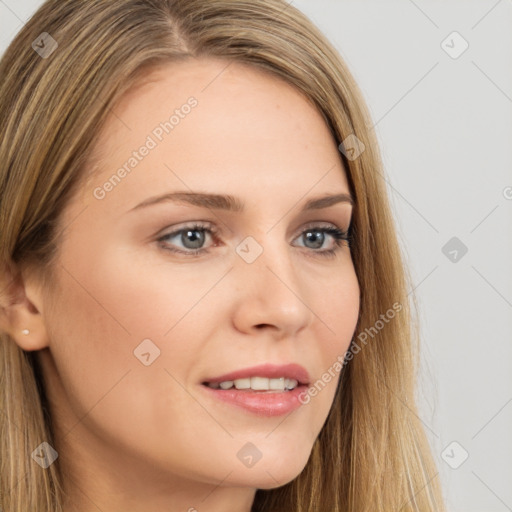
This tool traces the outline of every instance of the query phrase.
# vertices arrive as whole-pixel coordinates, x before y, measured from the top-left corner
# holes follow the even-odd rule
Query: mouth
[[[309,374],[305,368],[298,364],[293,363],[283,365],[265,364],[232,372],[219,376],[204,380],[202,384],[212,389],[221,390],[228,390],[235,389],[250,392],[282,392],[291,391],[301,386],[307,386],[310,380]]]
[[[260,416],[276,416],[288,413],[301,406],[299,398],[300,394],[305,391],[310,381],[309,375],[303,367],[297,364],[281,365],[271,365],[267,364],[241,370],[222,375],[217,377],[205,379],[201,384],[207,395],[212,398]]]
[[[296,379],[286,378],[287,377],[271,378],[256,376],[253,377],[241,378],[233,380],[229,380],[210,382],[203,382],[202,384],[212,389],[230,390],[231,389],[241,390],[249,392],[282,392],[291,391],[301,385]]]

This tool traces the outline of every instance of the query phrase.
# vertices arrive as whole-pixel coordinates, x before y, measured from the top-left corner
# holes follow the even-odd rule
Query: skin
[[[156,69],[144,84],[125,95],[100,132],[94,154],[100,160],[97,168],[87,170],[87,178],[60,218],[61,226],[67,226],[61,239],[52,287],[43,289],[36,273],[24,272],[17,292],[20,298],[3,325],[24,350],[38,350],[56,430],[56,445],[68,493],[65,511],[138,512],[152,510],[215,512],[249,512],[256,490],[279,487],[295,478],[303,469],[332,404],[338,379],[333,379],[316,397],[287,416],[261,417],[208,397],[200,383],[207,378],[263,363],[299,363],[307,369],[314,383],[347,349],[355,329],[359,308],[359,288],[348,244],[344,243],[331,258],[319,252],[337,246],[328,232],[320,249],[303,234],[307,227],[349,227],[353,206],[342,202],[317,211],[300,212],[301,205],[310,198],[350,191],[336,144],[319,112],[290,85],[255,68],[213,59],[192,59]],[[94,194],[165,119],[193,95],[199,103],[137,166],[100,200]],[[246,204],[244,213],[209,209],[182,203],[165,202],[131,211],[137,204],[161,193],[190,190],[235,196]],[[188,226],[198,220],[218,228],[218,234],[204,234],[207,254],[191,257],[170,252],[157,238]],[[132,353],[143,339],[151,339],[161,354],[147,367]],[[249,264],[234,250],[249,235],[264,249],[255,261]],[[250,441],[263,454],[259,462],[248,469],[236,455]],[[191,241],[178,235],[166,240],[166,246],[191,252]],[[19,334],[28,327],[30,335]]]

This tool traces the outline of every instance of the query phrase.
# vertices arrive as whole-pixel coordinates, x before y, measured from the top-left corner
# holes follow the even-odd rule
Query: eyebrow
[[[181,202],[204,208],[222,210],[236,212],[243,212],[245,207],[244,203],[234,196],[195,192],[173,192],[149,198],[132,208],[130,211],[137,210],[160,203],[171,202]],[[333,195],[326,195],[319,197],[309,199],[302,208],[301,211],[316,210],[326,208],[339,203],[347,203],[353,206],[355,202],[352,196],[346,193],[341,193]]]

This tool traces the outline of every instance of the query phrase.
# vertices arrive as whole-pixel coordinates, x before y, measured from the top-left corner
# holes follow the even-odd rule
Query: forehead
[[[341,184],[346,187],[347,181],[335,141],[323,118],[312,103],[299,91],[283,80],[257,68],[236,62],[217,59],[189,59],[156,68],[124,95],[112,111],[100,132],[92,156],[99,162],[91,186],[101,183],[130,160],[138,149],[146,145],[151,148],[124,180],[140,192],[149,193],[152,182],[186,185],[192,188],[231,188],[235,196],[243,184],[249,191],[253,187],[277,187],[279,183],[293,194],[306,193],[305,185],[311,187],[321,180],[321,192]]]

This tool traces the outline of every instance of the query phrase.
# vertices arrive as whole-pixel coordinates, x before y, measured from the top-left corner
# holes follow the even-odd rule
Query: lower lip
[[[214,389],[204,385],[201,385],[211,397],[234,405],[254,414],[261,416],[269,417],[285,415],[297,409],[302,405],[299,399],[300,394],[308,387],[305,385],[300,385],[289,391],[275,392],[243,390],[238,390],[234,388],[228,390]]]

